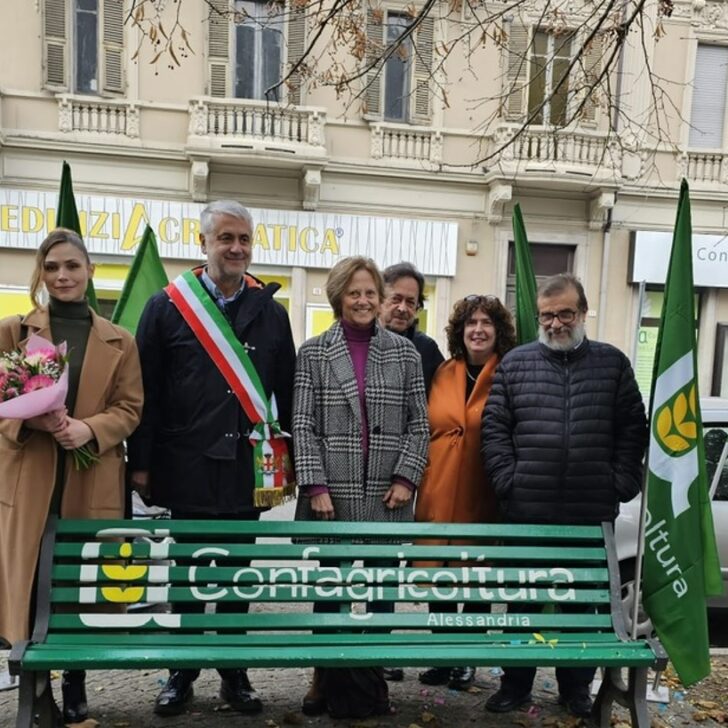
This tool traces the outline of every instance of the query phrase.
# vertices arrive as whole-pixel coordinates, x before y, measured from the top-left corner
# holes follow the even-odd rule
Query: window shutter
[[[287,59],[290,69],[303,55],[306,48],[306,19],[305,8],[298,5],[294,7],[294,3],[289,3],[287,38]],[[295,105],[301,105],[303,101],[303,76],[300,71],[295,71],[288,79],[288,101]]]
[[[688,147],[695,148],[723,149],[725,107],[726,103],[726,88],[728,81],[728,47],[714,45],[698,44],[696,57]]]
[[[66,59],[67,40],[66,13],[66,0],[45,0],[44,9],[44,85],[53,90],[66,90],[68,86],[66,70],[67,66]]]
[[[596,81],[601,71],[604,51],[604,35],[598,34],[592,40],[589,46],[585,48],[582,60],[584,71],[584,80],[587,94]],[[596,89],[596,94],[590,94],[586,100],[582,109],[581,120],[588,124],[595,124],[597,116],[599,89]]]
[[[432,71],[434,35],[434,19],[428,15],[421,22],[417,29],[415,42],[414,83],[413,105],[411,107],[411,118],[414,123],[421,124],[429,124],[431,117],[431,102],[430,83]]]
[[[231,19],[229,12],[229,0],[208,0],[211,7],[208,26],[208,64],[209,74],[208,87],[209,95],[215,97],[227,97],[229,93],[228,77],[229,73],[229,44]]]
[[[365,59],[367,67],[381,57],[384,46],[384,33],[385,29],[384,16],[384,11],[380,9],[376,11],[371,6],[367,8],[366,41],[366,52]],[[381,117],[382,109],[381,84],[381,63],[376,63],[367,74],[366,78],[365,101],[365,116]]]
[[[525,26],[515,23],[510,23],[507,51],[508,59],[506,78],[507,85],[504,90],[506,111],[505,115],[507,121],[523,121],[527,88],[529,57],[529,29]]]
[[[124,89],[123,67],[124,33],[124,23],[123,0],[104,0],[103,5],[103,91],[111,93],[122,93]]]

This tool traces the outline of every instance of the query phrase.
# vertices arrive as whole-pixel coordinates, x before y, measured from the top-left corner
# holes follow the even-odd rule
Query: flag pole
[[[638,532],[637,553],[635,559],[634,587],[635,591],[634,601],[632,615],[632,622],[631,639],[634,641],[637,637],[637,628],[639,608],[642,598],[642,590],[641,586],[642,578],[642,570],[644,553],[646,522],[647,502],[649,459],[649,443],[645,452],[645,464],[643,474],[642,496],[640,506],[639,525]]]
[[[642,496],[640,507],[637,542],[637,550],[634,577],[634,587],[635,591],[632,618],[632,626],[631,635],[632,641],[636,639],[638,616],[642,593],[641,583],[642,579],[642,569],[644,552],[646,523],[646,514],[649,462],[649,441],[645,452],[642,489]],[[639,337],[646,287],[646,282],[643,278],[639,285],[638,312],[635,328],[635,335],[633,340],[632,359],[632,367],[636,366]]]

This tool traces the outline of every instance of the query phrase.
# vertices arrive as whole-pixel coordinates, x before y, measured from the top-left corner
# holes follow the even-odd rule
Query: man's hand
[[[334,508],[329,493],[321,493],[310,498],[311,509],[317,519],[326,520],[333,520],[335,516]]]
[[[93,432],[89,426],[81,420],[69,417],[66,417],[64,426],[59,430],[52,433],[57,442],[66,450],[73,450],[85,445],[94,438]]]
[[[412,497],[412,492],[407,486],[395,482],[385,494],[382,499],[386,506],[391,509],[400,508],[410,501]]]
[[[64,408],[24,420],[24,426],[27,428],[52,433],[59,431],[65,427],[67,412],[65,406]]]
[[[151,498],[151,491],[149,475],[149,471],[132,471],[130,475],[130,481],[133,489],[137,491],[141,498],[146,502]]]

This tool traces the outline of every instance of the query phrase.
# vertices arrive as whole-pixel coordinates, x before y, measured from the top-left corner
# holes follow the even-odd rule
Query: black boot
[[[465,667],[453,667],[450,672],[448,687],[453,690],[466,690],[474,682],[476,671],[476,667],[467,666]]]
[[[63,671],[61,685],[63,705],[63,719],[64,723],[80,723],[84,721],[88,718],[88,714],[87,701],[85,687],[85,671],[79,670]]]
[[[172,671],[166,684],[155,700],[154,713],[161,716],[171,716],[181,714],[185,708],[185,704],[193,697],[193,683],[200,671],[192,670]]]
[[[302,712],[308,716],[316,716],[326,712],[326,700],[324,692],[324,672],[322,668],[315,667],[312,682],[302,702]]]
[[[246,670],[242,669],[219,670],[221,678],[220,697],[226,703],[235,711],[247,714],[259,713],[262,709],[262,703],[257,693],[250,684]]]

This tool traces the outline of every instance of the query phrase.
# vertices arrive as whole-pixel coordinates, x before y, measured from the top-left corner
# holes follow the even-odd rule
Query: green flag
[[[643,587],[644,606],[683,684],[687,686],[710,674],[709,646],[705,597],[723,592],[709,497],[698,391],[692,260],[692,236],[688,182],[682,181],[657,344],[651,397]]]
[[[516,331],[518,344],[524,344],[538,339],[538,331],[536,319],[537,309],[536,297],[537,288],[531,258],[529,245],[519,204],[515,203],[512,220],[514,235],[514,248],[516,279]]]
[[[149,298],[167,285],[168,279],[158,253],[155,236],[151,227],[147,225],[125,281],[121,295],[114,309],[111,321],[135,334],[142,311]]]
[[[73,190],[70,165],[65,160],[63,163],[60,189],[56,217],[56,225],[76,232],[79,236],[83,237],[74,195]],[[98,303],[92,279],[89,279],[86,292],[86,296],[89,304],[98,314]]]

